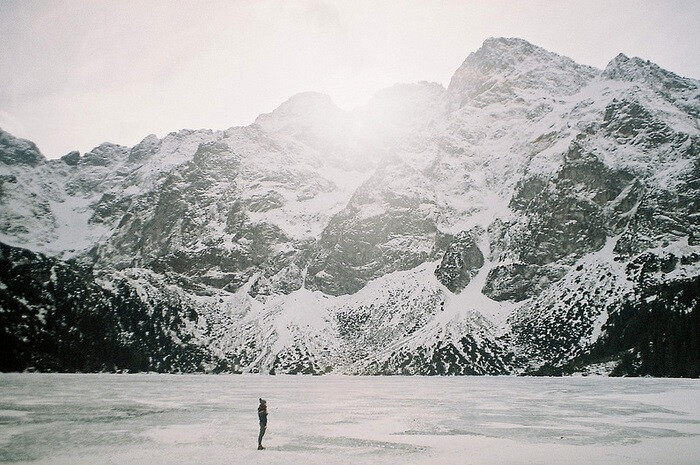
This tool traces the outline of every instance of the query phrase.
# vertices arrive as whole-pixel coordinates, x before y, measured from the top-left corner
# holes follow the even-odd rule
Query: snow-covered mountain
[[[580,371],[687,376],[700,375],[700,81],[680,77],[647,61],[618,54],[603,71],[585,66],[519,39],[490,38],[457,69],[447,89],[435,83],[399,84],[379,92],[367,105],[352,111],[341,110],[326,96],[315,93],[298,94],[251,125],[221,131],[183,130],[159,139],[152,134],[132,148],[105,143],[85,154],[73,152],[58,160],[46,160],[34,144],[0,131],[0,314],[4,370],[76,370],[253,371],[285,373],[458,374],[566,373]]]

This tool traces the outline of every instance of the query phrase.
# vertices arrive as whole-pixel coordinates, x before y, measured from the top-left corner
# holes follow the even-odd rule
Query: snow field
[[[46,464],[297,464],[498,464],[693,464],[700,456],[700,386],[696,380],[654,379],[473,377],[387,377],[220,375],[110,375],[2,374],[0,382],[0,462]],[[256,451],[258,397],[267,398],[270,414],[265,451]]]

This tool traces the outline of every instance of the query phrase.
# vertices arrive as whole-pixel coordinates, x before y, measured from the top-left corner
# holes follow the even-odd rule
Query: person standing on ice
[[[267,415],[268,417],[266,401],[260,397],[259,402],[258,413],[260,429],[258,439],[258,450],[262,450],[266,449],[262,446],[262,439],[265,433],[267,424]]]

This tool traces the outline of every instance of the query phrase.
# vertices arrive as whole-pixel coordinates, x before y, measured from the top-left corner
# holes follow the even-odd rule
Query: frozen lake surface
[[[0,462],[44,464],[517,464],[700,464],[700,384],[698,380],[585,378],[264,376],[260,375],[114,375],[0,374]],[[256,451],[258,396],[268,399],[269,422],[264,451]]]

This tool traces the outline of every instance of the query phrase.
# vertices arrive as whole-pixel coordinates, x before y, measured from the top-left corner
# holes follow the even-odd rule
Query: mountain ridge
[[[428,374],[560,374],[605,364],[616,374],[698,376],[699,343],[689,330],[697,322],[699,261],[700,143],[698,82],[620,54],[603,70],[587,67],[519,39],[489,39],[459,67],[447,89],[434,83],[400,84],[381,91],[365,106],[348,112],[337,108],[329,97],[314,92],[296,95],[248,127],[174,132],[161,139],[151,135],[132,148],[104,143],[84,155],[46,161],[29,141],[0,136],[0,237],[8,270],[20,255],[39,271],[46,259],[83,277],[76,281],[101,309],[113,308],[112,323],[138,317],[137,307],[162,309],[159,317],[144,313],[158,339],[136,351],[144,355],[131,369],[207,371],[257,371],[283,373]],[[18,284],[8,275],[1,280],[0,299],[6,332],[26,319],[36,337],[58,337],[42,315],[72,311],[32,295],[17,300]],[[62,369],[59,364],[42,365],[30,345],[22,344],[26,368]],[[628,332],[629,323],[657,321],[656,332]],[[161,360],[175,347],[191,361],[172,365]],[[137,331],[127,324],[129,336],[109,348],[124,354]],[[125,358],[111,356],[101,369],[127,369]],[[38,278],[33,285],[49,294],[72,294],[70,289],[58,291]],[[683,296],[683,304],[674,303],[671,288]],[[75,331],[93,332],[77,319]],[[657,362],[664,357],[674,360],[665,368]],[[645,310],[655,301],[652,321]],[[625,343],[612,343],[622,331]],[[671,347],[662,340],[684,341]]]

